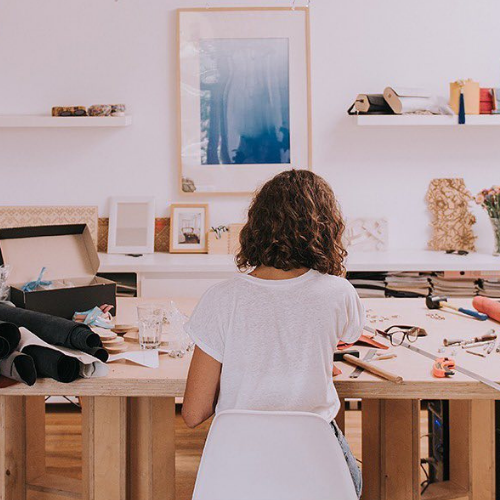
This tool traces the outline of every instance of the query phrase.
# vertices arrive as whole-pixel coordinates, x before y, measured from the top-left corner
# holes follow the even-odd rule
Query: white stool
[[[315,414],[294,412],[225,411],[217,415],[212,424],[205,446],[195,486],[193,500],[357,500],[353,482],[343,454],[333,429],[325,420]]]

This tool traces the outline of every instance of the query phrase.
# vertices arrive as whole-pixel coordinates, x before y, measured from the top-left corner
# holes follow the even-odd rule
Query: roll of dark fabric
[[[20,335],[19,328],[14,324],[6,322],[0,321],[0,359],[4,359],[10,356],[14,352],[18,345],[20,341],[21,336]]]
[[[0,304],[0,321],[8,322],[18,326],[26,328],[43,340],[49,344],[63,346],[68,348],[80,350],[87,353],[92,354],[91,350],[102,346],[100,337],[95,333],[86,325],[69,320],[42,313]]]
[[[79,378],[79,373],[80,365],[77,359],[66,355],[59,351],[45,347],[34,345],[30,345],[23,348],[23,353],[28,355],[33,359],[36,369],[39,378],[51,378],[59,382],[66,383],[70,383]]]
[[[107,362],[109,358],[109,354],[107,350],[101,347],[95,347],[97,348],[92,348],[87,351],[87,353],[95,357],[101,361],[105,363]]]
[[[18,351],[14,351],[10,356],[0,361],[0,374],[9,379],[24,383],[30,386],[35,384],[37,378],[37,374],[33,359],[29,356]]]

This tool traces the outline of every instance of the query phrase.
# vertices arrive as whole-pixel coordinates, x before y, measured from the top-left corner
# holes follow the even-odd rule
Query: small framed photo
[[[207,253],[208,212],[208,204],[171,204],[171,211],[170,236],[170,253]]]
[[[155,211],[155,197],[112,197],[110,205],[110,211],[108,241],[108,253],[119,254],[131,254],[138,255],[154,253]]]

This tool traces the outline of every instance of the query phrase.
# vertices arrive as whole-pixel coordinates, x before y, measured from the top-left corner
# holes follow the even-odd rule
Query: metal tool
[[[470,354],[484,358],[486,358],[486,354],[482,353],[484,352],[480,352],[469,350],[464,351],[469,354]]]
[[[459,372],[498,391],[500,391],[500,384],[490,380],[476,373],[466,369],[459,366],[455,366],[455,371]],[[401,345],[406,348],[417,353],[434,361],[440,358],[432,353],[426,351],[404,341]],[[366,326],[365,327],[366,330],[373,333],[376,331],[370,327]]]
[[[367,362],[348,354],[344,354],[341,350],[340,353],[343,358],[342,360],[346,362],[355,366],[364,368],[368,372],[390,381],[397,384],[401,384],[403,381],[403,377],[385,370],[375,365],[377,364]]]
[[[377,353],[373,359],[372,360],[372,361],[387,360],[392,359],[397,357],[397,354],[395,353],[389,353],[385,354]]]
[[[461,345],[462,350],[463,349],[467,349],[479,347],[484,346],[488,346],[494,342],[491,340],[487,341],[483,341],[471,343],[466,343]]]
[[[448,302],[448,297],[442,296],[436,296],[428,295],[426,298],[426,305],[428,309],[432,310],[446,308],[454,310],[475,318],[476,319],[481,321],[485,321],[489,318],[488,315],[479,312],[475,310],[472,310],[460,307]]]
[[[484,352],[489,355],[492,352],[495,347],[496,343],[496,341],[492,341],[490,344],[489,348],[488,346],[487,348],[485,345]]]
[[[455,345],[459,345],[466,341],[463,339],[444,339],[443,341],[443,345],[446,347]]]
[[[365,355],[362,360],[368,362],[376,355],[377,351],[376,349],[370,349]],[[356,367],[354,371],[350,374],[349,378],[353,379],[357,379],[364,370],[364,368],[360,367]]]

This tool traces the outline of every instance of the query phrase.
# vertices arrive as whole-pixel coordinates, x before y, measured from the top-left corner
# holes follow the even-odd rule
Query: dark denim
[[[347,463],[355,488],[356,493],[359,499],[361,496],[363,483],[362,482],[362,476],[361,471],[357,464],[356,460],[353,454],[345,437],[334,420],[331,425],[335,433],[340,445]]]

